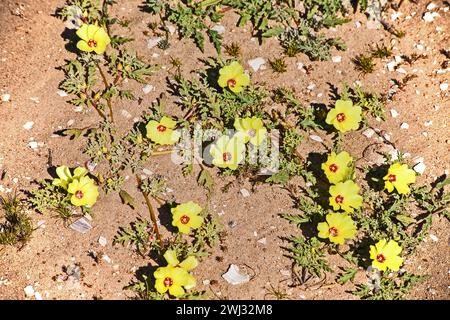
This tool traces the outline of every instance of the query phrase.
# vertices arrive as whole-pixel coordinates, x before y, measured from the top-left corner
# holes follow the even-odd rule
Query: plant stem
[[[104,73],[99,63],[95,64],[97,65],[99,71],[105,86],[105,90],[107,90],[110,86]],[[109,111],[109,115],[112,123],[114,123],[114,117],[112,108],[111,99],[106,99]]]
[[[170,149],[172,150],[166,150],[153,152],[152,151],[151,156],[155,156],[164,155],[170,154],[174,152],[174,150]]]
[[[101,118],[105,120],[106,118],[106,117],[102,111],[98,108],[97,103],[93,100],[91,101],[92,105],[97,112]],[[87,91],[86,90],[84,93],[87,97],[88,95]],[[87,102],[85,103],[87,107],[89,107]]]
[[[154,209],[149,198],[148,194],[141,190],[141,194],[142,193],[149,211],[150,217],[153,224],[154,230],[155,233],[161,249],[163,248],[163,244],[162,240],[157,223],[157,221]],[[139,186],[140,186],[142,181],[141,180],[137,174],[136,173],[136,178],[138,185]]]

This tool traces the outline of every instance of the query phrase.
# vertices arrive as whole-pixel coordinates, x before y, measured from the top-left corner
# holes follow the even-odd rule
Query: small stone
[[[407,123],[402,123],[400,127],[402,129],[409,129],[409,124]]]
[[[11,98],[11,95],[6,93],[7,94],[2,94],[1,98],[3,102],[9,102]]]
[[[391,116],[394,118],[398,117],[399,113],[394,109],[391,109],[390,112]]]
[[[80,233],[84,234],[88,232],[92,227],[89,223],[85,218],[80,218],[70,225],[70,228]]]
[[[431,2],[427,5],[426,9],[430,11],[431,11],[437,7],[437,5],[432,2]]]
[[[78,113],[83,111],[83,106],[76,106],[74,109],[74,111]]]
[[[167,28],[170,34],[172,35],[176,32],[176,28],[172,25],[168,25]]]
[[[145,85],[142,89],[145,94],[151,93],[150,92],[155,90],[155,87],[152,85],[149,84]]]
[[[361,133],[368,138],[371,138],[375,133],[375,131],[373,129],[369,128],[365,130]]]
[[[223,34],[225,31],[225,27],[222,25],[215,25],[215,26],[210,29],[214,31],[215,31],[219,34]]]
[[[361,22],[360,21],[356,21],[355,24],[356,28],[360,28],[361,26]]]
[[[205,286],[210,284],[210,280],[206,279],[202,281],[203,285],[205,285]]]
[[[57,93],[60,97],[65,97],[69,95],[63,90],[58,90]]]
[[[403,74],[407,74],[407,71],[403,68],[399,68],[395,70],[398,71],[396,72]]]
[[[267,240],[264,236],[264,238],[259,239],[257,242],[263,245],[266,245],[267,241]]]
[[[340,63],[342,61],[342,57],[340,56],[333,56],[332,58],[332,62],[335,63]]]
[[[397,64],[395,61],[390,61],[392,62],[387,63],[386,66],[389,72],[390,70],[390,72],[394,71]]]
[[[102,260],[108,263],[112,263],[112,262],[111,258],[107,255],[103,255],[102,258]]]
[[[124,118],[129,119],[133,116],[127,111],[128,110],[122,109],[121,112],[121,114]]]
[[[33,287],[30,284],[28,287],[27,285],[24,289],[25,294],[27,297],[31,297],[34,296],[35,292]]]
[[[152,38],[148,39],[147,44],[147,48],[150,49],[151,49],[157,46],[158,44],[163,38],[159,37],[154,37],[156,38]]]
[[[71,119],[67,121],[67,126],[69,126],[69,127],[73,125],[75,122],[75,120],[73,119]]]
[[[33,121],[30,121],[26,122],[23,126],[23,128],[27,130],[31,130],[34,125],[34,122]]]
[[[102,236],[100,236],[98,240],[99,244],[104,247],[106,246],[108,242],[106,238]]]
[[[39,292],[35,292],[34,295],[35,299],[38,300],[43,300],[42,296]]]
[[[240,192],[241,194],[244,198],[249,197],[250,197],[250,193],[247,189],[243,188],[239,190],[241,191]]]
[[[420,162],[416,164],[413,168],[413,170],[421,175],[425,172],[426,166],[423,162]]]
[[[255,73],[256,72],[263,66],[266,62],[266,60],[265,59],[261,57],[257,57],[257,58],[249,60],[248,59],[248,63]]]
[[[227,282],[233,285],[237,285],[251,281],[250,280],[250,276],[245,274],[240,273],[239,267],[235,264],[231,264],[229,267],[228,271],[224,274],[222,276]]]
[[[314,141],[319,142],[323,142],[323,140],[320,136],[316,135],[310,135],[309,138]]]
[[[314,83],[310,83],[307,87],[308,88],[306,89],[311,91],[315,89],[316,85]]]
[[[425,22],[430,22],[435,21],[433,20],[437,17],[440,17],[439,13],[435,12],[425,12],[425,13],[422,18]]]
[[[29,145],[31,149],[36,150],[38,147],[38,143],[35,141],[31,141],[30,143],[29,141]]]
[[[424,126],[426,126],[427,127],[432,125],[433,121],[431,120],[424,122]]]
[[[429,235],[432,241],[437,242],[439,241],[438,237],[432,234]]]
[[[445,91],[448,90],[449,84],[446,82],[442,82],[444,83],[441,83],[439,87],[441,91]]]

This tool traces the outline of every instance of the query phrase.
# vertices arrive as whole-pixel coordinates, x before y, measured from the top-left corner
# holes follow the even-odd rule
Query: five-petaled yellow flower
[[[219,86],[223,88],[228,87],[232,92],[237,93],[241,92],[244,88],[250,84],[250,79],[249,75],[245,73],[243,68],[237,61],[233,61],[232,63],[227,66],[223,67],[218,71],[220,75],[218,81]]]
[[[173,130],[176,126],[176,122],[170,118],[163,116],[160,122],[156,121],[157,120],[152,120],[146,125],[147,137],[154,142],[161,145],[172,145],[176,143],[179,139],[181,135],[179,131]]]
[[[202,225],[203,221],[203,217],[199,215],[202,212],[203,208],[193,201],[189,201],[189,202],[181,204],[176,207],[171,209],[172,214],[173,216],[172,225],[178,228],[179,232],[186,234],[190,233],[190,229],[197,229]]]
[[[210,154],[213,158],[212,160],[212,164],[220,168],[228,168],[232,170],[236,170],[239,164],[244,160],[245,154],[245,145],[243,137],[236,135],[230,138],[228,135],[224,135],[217,139],[217,140],[210,150]]]
[[[72,195],[70,200],[73,205],[78,206],[90,206],[94,205],[97,200],[98,194],[98,188],[92,179],[86,176],[84,176],[78,179],[74,179],[68,186],[68,192]]]
[[[326,222],[322,222],[318,224],[317,228],[319,232],[318,236],[321,238],[328,238],[332,242],[338,244],[344,244],[346,239],[353,239],[356,233],[356,226],[354,222],[348,214],[345,214],[333,212],[326,215]]]
[[[330,183],[335,184],[343,181],[350,177],[348,177],[350,169],[350,166],[353,160],[349,153],[343,151],[338,154],[332,152],[328,157],[326,162],[322,164],[322,169],[324,172]]]
[[[57,167],[56,171],[58,178],[53,179],[52,184],[55,186],[59,186],[65,189],[67,189],[69,183],[70,183],[75,179],[79,179],[87,174],[88,170],[82,167],[77,167],[74,171],[72,176],[72,174],[67,166],[64,165],[62,166]]]
[[[389,191],[387,192],[392,192],[395,188],[399,194],[408,194],[410,191],[408,184],[414,183],[416,180],[416,175],[413,170],[408,168],[407,164],[401,164],[397,162],[393,164],[389,167],[387,175],[383,178],[385,181],[385,188]]]
[[[188,271],[184,269],[185,268],[169,266],[164,267],[160,267],[154,272],[155,282],[155,287],[158,292],[163,294],[169,291],[170,294],[176,297],[179,297],[185,294],[185,289],[189,290],[196,285],[196,281],[194,277],[188,273]]]
[[[386,239],[384,239],[375,244],[375,246],[370,245],[370,257],[373,261],[371,266],[381,271],[385,271],[387,269],[394,271],[398,271],[403,262],[403,258],[398,255],[401,253],[402,249],[395,240],[390,240],[388,243]]]
[[[190,271],[198,266],[198,260],[193,256],[189,256],[184,260],[181,263],[178,259],[175,251],[173,250],[168,250],[164,253],[164,257],[168,264],[168,266],[176,267],[180,267],[186,270],[186,271]]]
[[[353,105],[352,101],[348,100],[337,100],[334,108],[329,111],[326,118],[326,123],[334,126],[338,130],[342,132],[353,130],[357,130],[359,126],[361,119],[361,114],[362,110],[361,107]]]
[[[83,24],[77,31],[76,33],[81,40],[78,41],[77,46],[78,49],[87,52],[91,52],[93,51],[98,54],[101,54],[105,52],[106,48],[110,42],[110,39],[107,33],[103,28],[96,25],[90,24]]]
[[[248,117],[246,118],[236,118],[234,124],[235,129],[241,134],[243,135],[245,143],[246,142],[250,141],[251,144],[258,146],[266,139],[267,130],[264,126],[262,119],[255,117]]]
[[[335,185],[330,186],[329,190],[330,196],[329,201],[334,210],[338,210],[341,209],[347,212],[352,212],[358,208],[362,205],[363,200],[362,196],[358,195],[359,187],[355,182],[349,180],[344,182],[340,182]]]

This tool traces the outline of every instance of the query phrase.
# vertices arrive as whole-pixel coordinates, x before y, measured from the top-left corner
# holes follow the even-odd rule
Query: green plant
[[[282,58],[277,58],[273,60],[271,60],[269,61],[270,65],[273,70],[274,71],[278,73],[285,73],[287,70],[287,66],[285,60]]]
[[[352,59],[352,61],[355,66],[355,70],[362,72],[364,74],[372,73],[374,71],[375,65],[372,56],[361,54],[358,55]]]
[[[32,220],[25,211],[25,204],[15,195],[6,198],[4,197],[0,197],[0,211],[2,214],[0,222],[0,245],[14,245],[19,244],[22,248],[30,239],[33,231]]]

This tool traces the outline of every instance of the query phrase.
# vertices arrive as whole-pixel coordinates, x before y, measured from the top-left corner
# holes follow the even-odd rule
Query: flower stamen
[[[340,195],[337,195],[335,199],[336,203],[341,204],[343,203],[344,199],[344,197]]]
[[[332,164],[329,166],[329,170],[334,173],[338,170],[338,166],[336,164]]]
[[[158,125],[157,127],[157,131],[161,132],[165,132],[167,128],[163,125]]]
[[[396,175],[390,174],[388,177],[389,182],[391,182],[391,183],[396,181]]]
[[[94,39],[89,39],[88,43],[87,41],[88,46],[92,48],[93,47],[97,47],[97,41],[93,40]]]
[[[376,256],[376,260],[381,263],[383,263],[386,259],[384,255],[383,254],[379,254]]]
[[[188,224],[190,220],[189,216],[185,215],[184,215],[180,218],[180,222],[183,224]]]
[[[236,85],[236,80],[234,79],[230,79],[227,81],[227,85],[230,87],[234,88]]]
[[[232,156],[230,152],[226,152],[224,153],[223,154],[223,161],[226,162],[231,160]]]
[[[330,229],[329,227],[329,231],[328,229],[330,235],[334,237],[337,237],[338,235],[338,231],[336,227],[331,227]]]
[[[79,190],[75,192],[75,197],[78,199],[82,199],[84,195],[82,191],[80,190]]]
[[[167,277],[163,280],[165,281],[163,282],[165,287],[169,287],[173,285],[173,280],[171,278]]]
[[[337,114],[336,118],[338,122],[343,122],[346,118],[346,117],[344,113],[341,113]]]

